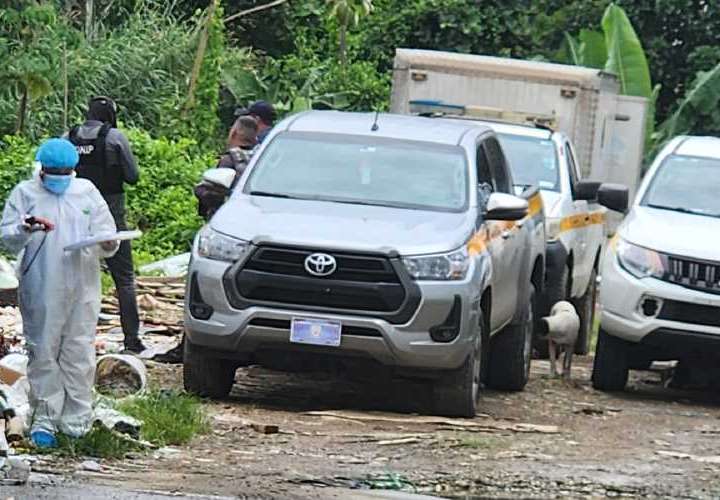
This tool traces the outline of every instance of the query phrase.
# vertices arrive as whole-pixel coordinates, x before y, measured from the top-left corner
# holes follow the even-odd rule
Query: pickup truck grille
[[[690,259],[672,256],[668,256],[668,269],[662,279],[669,282],[709,293],[720,294],[720,264],[718,263]]]
[[[305,259],[316,250],[275,247],[258,247],[235,277],[235,283],[238,291],[243,298],[252,301],[299,306],[308,306],[330,310],[342,310],[386,313],[398,311],[404,304],[406,297],[406,290],[388,258],[383,256],[354,254],[338,252],[327,252],[337,260],[337,270],[328,277],[314,277],[305,270]]]
[[[665,300],[657,319],[680,322],[690,324],[716,327],[720,327],[720,308],[717,307],[670,300]]]

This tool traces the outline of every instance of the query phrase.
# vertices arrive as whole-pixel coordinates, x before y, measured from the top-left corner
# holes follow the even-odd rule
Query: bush
[[[131,227],[136,227],[144,232],[142,237],[134,242],[136,264],[145,263],[161,258],[188,251],[195,233],[202,224],[202,220],[197,214],[197,203],[192,190],[205,170],[214,166],[215,160],[213,153],[201,153],[195,142],[189,139],[170,140],[165,138],[153,139],[148,133],[134,129],[130,129],[128,136],[138,161],[141,173],[138,184],[127,189],[128,221]]]
[[[16,136],[4,136],[0,142],[0,201],[4,205],[5,201],[14,187],[22,180],[29,178],[32,171],[33,156],[35,151],[34,146],[26,139]]]

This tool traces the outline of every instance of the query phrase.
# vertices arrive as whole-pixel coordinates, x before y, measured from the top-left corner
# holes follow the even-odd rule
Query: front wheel
[[[220,399],[228,396],[233,386],[237,364],[232,360],[212,358],[203,354],[193,347],[186,336],[184,344],[183,373],[184,388],[188,392],[199,396]]]
[[[629,367],[629,355],[628,357],[629,346],[628,342],[607,333],[601,328],[599,332],[593,368],[592,379],[592,384],[595,389],[603,391],[623,391],[628,381]]]
[[[529,285],[530,289],[527,301],[527,309],[520,323],[510,325],[491,339],[491,347],[488,374],[488,386],[495,389],[514,391],[519,391],[523,390],[529,379],[532,350],[533,330],[535,311],[535,293],[533,285]]]
[[[597,273],[594,269],[591,274],[589,283],[585,294],[576,301],[576,307],[580,320],[580,327],[575,347],[575,354],[582,355],[586,355],[590,350],[590,343],[595,315],[595,308],[597,293]]]
[[[482,332],[478,330],[473,348],[460,368],[450,371],[434,382],[433,389],[433,399],[434,413],[445,416],[472,418],[476,416],[480,391],[480,378],[482,370]],[[479,324],[483,325],[482,317]]]

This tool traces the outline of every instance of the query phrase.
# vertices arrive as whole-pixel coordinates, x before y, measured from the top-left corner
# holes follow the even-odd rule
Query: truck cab
[[[469,417],[475,414],[482,380],[496,389],[521,390],[528,380],[536,288],[542,288],[543,262],[531,253],[530,239],[545,236],[539,195],[514,196],[512,176],[497,136],[490,128],[474,123],[380,114],[311,111],[290,117],[278,124],[251,161],[229,199],[196,236],[189,268],[185,310],[184,384],[187,390],[204,396],[223,397],[231,390],[236,367],[253,363],[276,365],[282,361],[301,367],[320,362],[354,365],[361,363],[396,376],[425,380],[432,391],[432,413]]]

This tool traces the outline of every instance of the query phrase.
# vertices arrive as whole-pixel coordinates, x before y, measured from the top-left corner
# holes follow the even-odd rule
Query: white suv
[[[602,390],[622,390],[626,386],[629,369],[647,369],[653,360],[677,360],[689,366],[703,360],[711,360],[720,356],[720,139],[707,137],[679,137],[674,139],[661,151],[645,177],[629,215],[620,227],[603,260],[600,299],[602,314],[593,373],[593,387]]]

